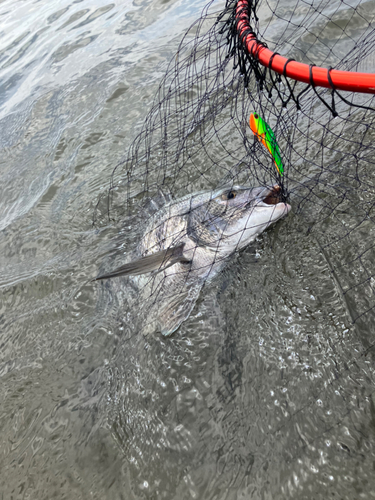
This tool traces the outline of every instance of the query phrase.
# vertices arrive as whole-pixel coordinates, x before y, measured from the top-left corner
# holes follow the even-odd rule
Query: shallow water
[[[371,347],[373,331],[371,318],[351,326],[351,307],[343,299],[330,271],[330,258],[293,213],[238,256],[212,284],[206,286],[190,319],[170,338],[137,336],[137,322],[142,321],[142,305],[127,307],[127,293],[110,285],[89,282],[120,242],[113,226],[92,229],[93,213],[99,194],[108,187],[110,175],[142,124],[160,80],[184,32],[200,14],[205,1],[62,1],[7,1],[0,3],[0,77],[2,86],[0,116],[1,169],[0,224],[0,337],[1,341],[0,490],[4,499],[96,498],[100,499],[181,498],[325,498],[332,496],[348,499],[374,497],[375,429],[374,368]],[[334,64],[335,53],[319,51],[312,55],[328,64]],[[291,13],[286,2],[279,16],[303,16],[303,6]],[[339,56],[346,47],[346,41],[334,47]],[[313,51],[310,40],[302,38],[308,50]],[[320,28],[311,21],[310,30]]]

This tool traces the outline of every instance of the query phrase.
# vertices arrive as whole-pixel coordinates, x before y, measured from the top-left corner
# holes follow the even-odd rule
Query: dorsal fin
[[[167,192],[164,192],[159,189],[157,194],[151,198],[147,198],[142,210],[143,215],[148,217],[153,215],[159,210],[169,203],[173,200],[172,196]]]

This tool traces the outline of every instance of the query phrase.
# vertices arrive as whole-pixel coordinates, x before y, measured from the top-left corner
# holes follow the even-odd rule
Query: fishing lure
[[[275,135],[271,128],[257,113],[252,113],[250,116],[249,124],[252,131],[255,135],[262,143],[267,149],[270,153],[274,161],[278,173],[282,176],[284,171],[283,165],[281,159],[279,148],[276,140]]]

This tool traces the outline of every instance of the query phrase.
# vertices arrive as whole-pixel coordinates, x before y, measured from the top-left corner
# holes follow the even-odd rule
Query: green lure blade
[[[274,161],[278,173],[282,176],[284,171],[283,165],[281,159],[279,147],[277,143],[275,135],[270,126],[256,113],[252,113],[250,116],[249,123],[251,130],[267,149],[270,153]]]

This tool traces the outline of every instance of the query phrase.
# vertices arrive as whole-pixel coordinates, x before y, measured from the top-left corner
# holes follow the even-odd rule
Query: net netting
[[[161,206],[159,200],[180,200],[184,195],[236,186],[281,186],[283,199],[293,206],[287,222],[281,221],[277,229],[283,236],[275,253],[284,268],[285,287],[304,269],[312,288],[322,285],[319,298],[322,310],[339,303],[338,317],[333,314],[335,337],[321,340],[329,313],[322,320],[317,311],[315,326],[305,325],[316,364],[306,368],[306,376],[314,377],[321,369],[324,374],[312,393],[293,406],[286,396],[279,395],[280,425],[265,433],[264,440],[276,442],[281,433],[291,430],[296,420],[303,414],[305,423],[314,421],[308,435],[300,425],[301,445],[296,444],[285,450],[285,463],[296,463],[304,455],[315,456],[327,440],[336,439],[346,454],[358,465],[358,457],[343,436],[360,411],[367,415],[373,412],[373,326],[375,307],[375,147],[375,102],[372,93],[351,93],[333,88],[318,88],[312,78],[309,84],[293,81],[259,64],[256,54],[249,54],[238,31],[237,2],[228,0],[225,6],[211,2],[204,10],[201,17],[186,33],[162,80],[141,132],[134,141],[125,160],[115,168],[108,196],[99,201],[96,214],[96,223],[106,225],[109,220],[121,230],[122,247],[129,251],[135,248],[145,229],[142,207],[154,200],[156,209]],[[372,26],[374,14],[371,2],[322,0],[318,2],[249,1],[245,6],[251,29],[259,41],[281,55],[308,64],[350,71],[374,72],[375,31]],[[263,117],[275,133],[284,165],[284,175],[280,175],[263,145],[255,139],[249,127],[249,116],[254,112]],[[307,287],[295,295],[301,299],[290,308],[309,308],[311,300]],[[329,397],[338,410],[333,415],[316,406],[316,401],[329,406]],[[294,266],[283,258],[290,251],[294,251]],[[337,471],[341,463],[332,456],[331,468]],[[283,292],[275,284],[272,298]],[[295,382],[291,379],[283,384],[293,389]],[[310,465],[315,468],[318,458],[310,458]],[[283,454],[275,452],[275,460]],[[320,348],[326,356],[319,357]],[[330,480],[319,476],[322,482]]]
[[[99,203],[96,215],[97,223],[109,216],[112,221],[123,224],[125,218],[138,212],[145,201],[167,191],[175,200],[188,193],[238,184],[253,186],[279,184],[305,230],[310,232],[327,262],[353,322],[374,309],[374,246],[372,242],[374,199],[374,104],[372,95],[341,92],[292,81],[260,65],[255,56],[247,53],[237,28],[236,2],[227,2],[224,11],[212,12],[214,5],[208,4],[200,18],[186,34],[162,81],[142,130],[131,146],[126,159],[115,168],[108,197]],[[374,63],[373,52],[375,37],[370,18],[373,14],[364,2],[294,2],[293,6],[277,2],[255,2],[244,3],[256,38],[276,52],[306,63],[347,70],[372,70]],[[248,126],[249,115],[256,111],[268,122],[277,137],[285,167],[284,176],[280,177],[264,147],[255,139]]]

